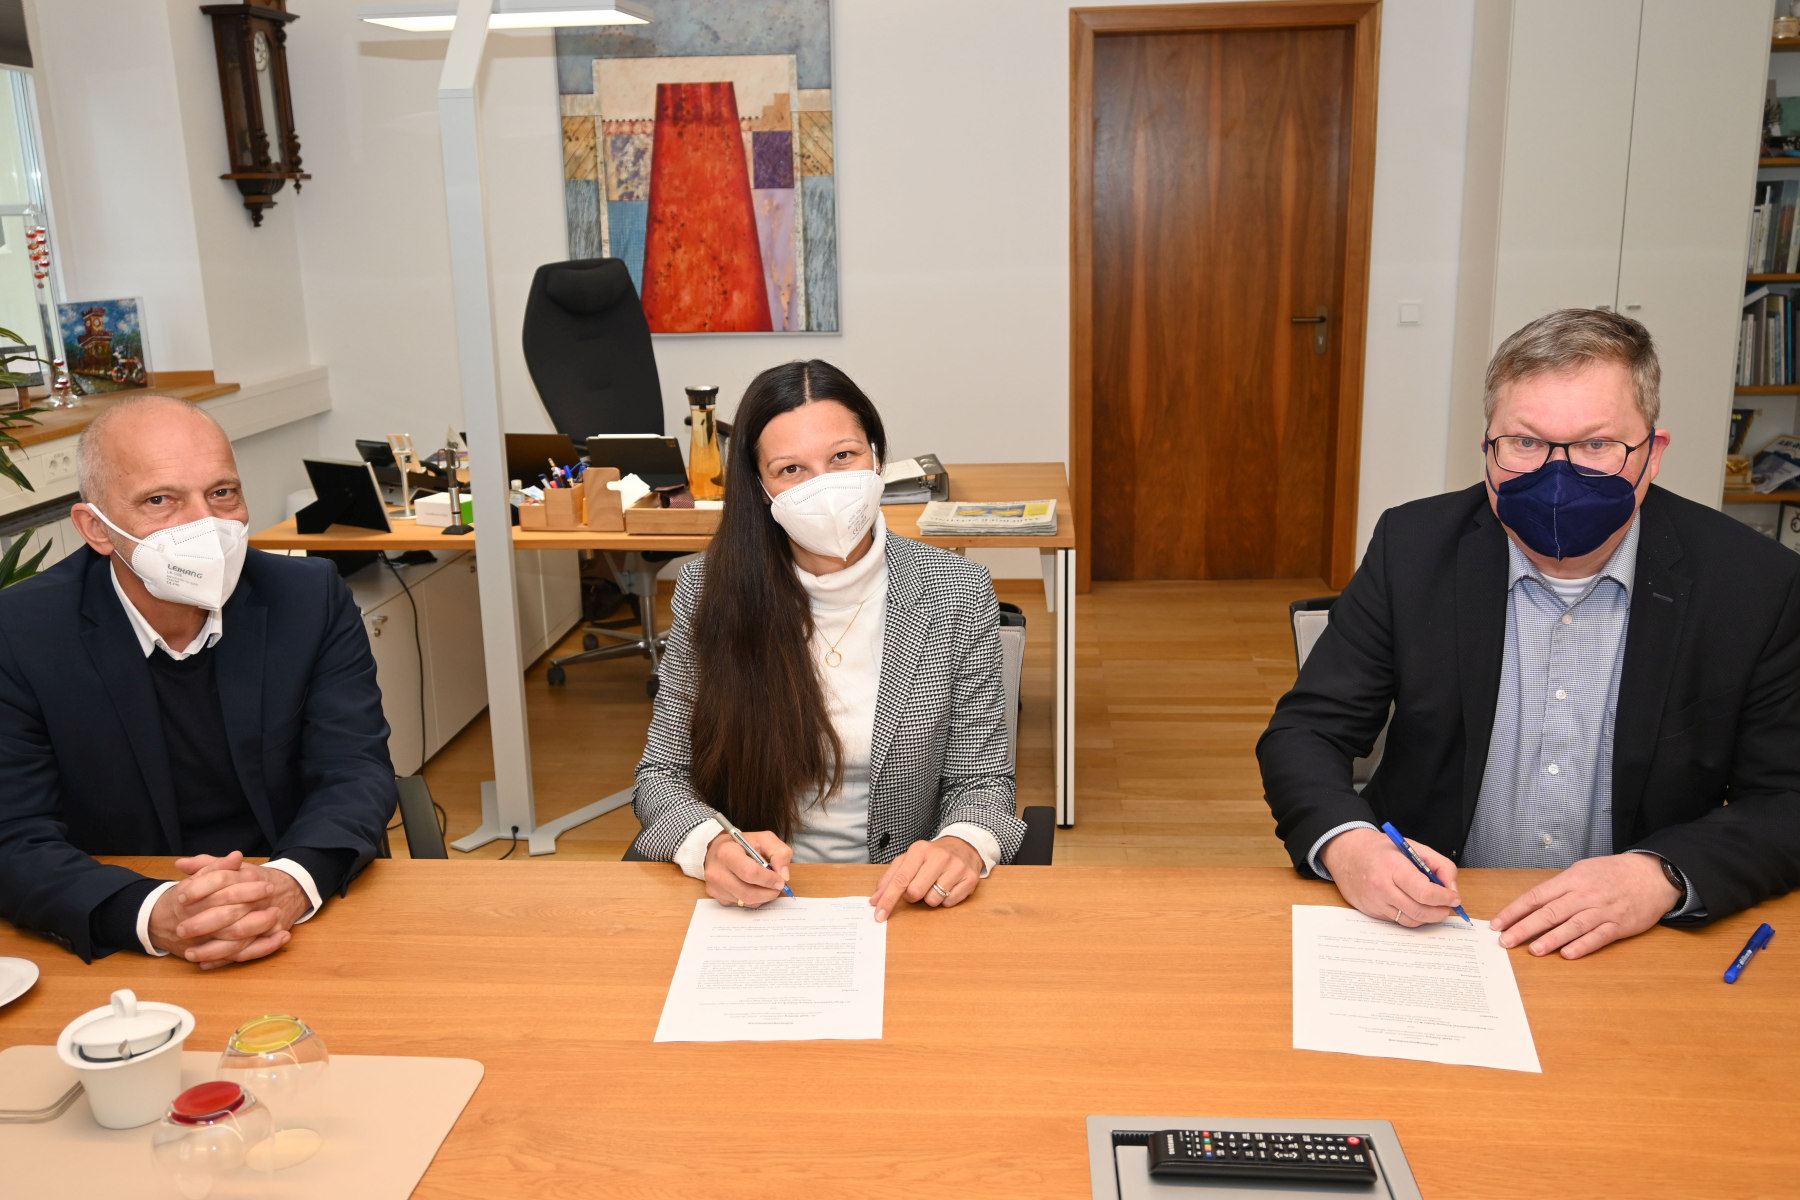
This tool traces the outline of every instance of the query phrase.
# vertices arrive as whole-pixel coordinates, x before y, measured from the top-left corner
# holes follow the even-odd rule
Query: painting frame
[[[143,301],[141,297],[59,302],[55,311],[64,349],[65,361],[77,393],[85,397],[146,389],[150,384],[151,372],[143,323]]]
[[[651,25],[559,30],[556,36],[558,98],[564,163],[565,235],[570,259],[620,258],[639,293],[653,334],[842,333],[839,281],[834,54],[832,0],[658,0]]]

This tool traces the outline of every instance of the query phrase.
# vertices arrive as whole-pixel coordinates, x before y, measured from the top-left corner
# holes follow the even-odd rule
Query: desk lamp
[[[649,15],[617,0],[432,0],[426,3],[388,3],[361,7],[356,14],[364,21],[410,32],[450,33],[438,89],[456,336],[466,427],[469,437],[479,595],[495,779],[482,785],[482,826],[452,844],[465,853],[498,838],[531,837],[530,853],[554,852],[554,836],[537,836],[526,715],[503,420],[498,393],[475,87],[489,31],[649,23]]]

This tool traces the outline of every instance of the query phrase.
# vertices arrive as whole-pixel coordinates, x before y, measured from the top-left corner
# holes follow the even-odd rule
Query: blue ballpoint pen
[[[1738,956],[1724,974],[1724,982],[1735,983],[1754,954],[1768,945],[1775,932],[1770,924],[1763,923],[1755,930]]]
[[[722,814],[717,814],[716,818],[724,829],[757,864],[765,869],[772,869],[767,861],[744,837],[741,832]],[[790,898],[796,898],[785,880],[782,887],[782,893]]]
[[[1417,869],[1433,883],[1443,887],[1442,882],[1430,868],[1425,864],[1391,822],[1383,824],[1382,830],[1409,859]],[[1473,928],[1473,922],[1464,909],[1459,904],[1452,909]]]

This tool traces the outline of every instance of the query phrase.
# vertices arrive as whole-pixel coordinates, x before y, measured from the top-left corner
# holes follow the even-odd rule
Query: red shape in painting
[[[732,83],[728,82],[658,84],[641,302],[653,332],[772,331],[772,324],[744,144]]]

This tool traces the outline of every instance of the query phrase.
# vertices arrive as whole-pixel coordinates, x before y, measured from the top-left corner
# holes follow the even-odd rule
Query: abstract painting
[[[140,301],[136,298],[58,303],[57,317],[67,363],[76,391],[84,396],[147,387],[148,366],[143,343]]]
[[[649,25],[558,30],[556,36],[570,258],[616,257],[625,261],[655,333],[838,332],[839,324],[829,0],[645,0]]]

